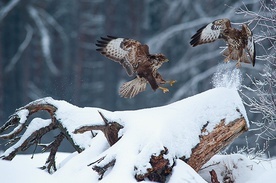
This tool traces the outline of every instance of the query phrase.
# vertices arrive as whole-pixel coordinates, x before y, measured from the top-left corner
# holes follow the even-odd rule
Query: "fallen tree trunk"
[[[177,159],[181,159],[197,171],[213,156],[230,143],[243,132],[247,131],[248,127],[245,110],[237,91],[221,88],[212,90],[172,104],[160,107],[133,111],[121,111],[113,112],[97,108],[80,108],[72,105],[64,101],[58,101],[51,98],[46,98],[35,101],[17,110],[15,114],[0,128],[0,133],[5,132],[8,128],[15,127],[12,131],[6,134],[0,135],[3,139],[9,139],[12,146],[1,155],[1,159],[12,160],[17,152],[25,150],[32,145],[40,145],[51,152],[43,168],[51,172],[56,171],[55,158],[56,153],[62,141],[65,137],[79,153],[88,148],[93,148],[93,138],[99,137],[98,133],[103,133],[105,141],[110,147],[98,152],[97,159],[90,160],[94,163],[89,163],[93,170],[99,174],[99,179],[104,179],[109,169],[116,166],[122,167],[127,166],[134,172],[131,173],[137,181],[148,180],[160,182],[165,182],[173,170]],[[56,130],[60,129],[60,135],[56,136],[54,141],[50,144],[44,145],[40,142],[43,135],[52,130]],[[50,114],[50,119],[45,120],[40,118],[35,118],[27,125],[27,120],[30,115],[41,110],[46,111]],[[119,177],[118,182],[125,182],[123,177]],[[22,136],[18,136],[20,132],[24,132]],[[121,173],[127,170],[123,168]]]

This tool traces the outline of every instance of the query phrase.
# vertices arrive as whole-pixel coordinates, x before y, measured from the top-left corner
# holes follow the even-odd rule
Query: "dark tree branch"
[[[211,183],[220,183],[217,178],[217,174],[216,173],[213,169],[209,172],[211,176]]]
[[[164,150],[162,150],[158,156],[156,156],[152,155],[150,161],[152,168],[147,169],[147,173],[145,174],[136,174],[135,177],[137,181],[142,181],[146,178],[147,178],[151,181],[158,182],[165,182],[168,175],[171,174],[173,165],[170,166],[169,164],[169,160],[165,159],[164,156],[165,155],[168,153],[168,149],[165,147],[164,146]]]
[[[11,116],[10,116],[9,120],[3,125],[0,127],[0,133],[2,133],[11,127],[17,125],[20,119],[16,114]]]
[[[43,135],[56,128],[57,127],[53,124],[49,124],[51,125],[42,128],[33,132],[21,145],[16,148],[12,149],[14,150],[10,152],[8,156],[3,156],[0,158],[7,160],[12,160],[15,156],[18,151],[23,150],[23,151],[27,149],[32,145],[39,142],[39,141]]]
[[[101,166],[93,166],[92,169],[98,173],[100,175],[99,180],[101,180],[103,178],[104,174],[108,169],[109,168],[115,165],[116,160],[114,158],[113,160],[106,164],[107,165]]]
[[[55,157],[58,150],[58,148],[60,145],[65,136],[64,135],[62,132],[57,136],[56,136],[54,141],[44,148],[43,151],[45,151],[49,149],[51,149],[50,153],[47,160],[45,164],[41,169],[46,169],[47,167],[47,171],[50,173],[52,173],[52,172],[57,170],[55,161]]]
[[[111,147],[113,145],[120,139],[118,135],[119,130],[123,128],[123,126],[116,122],[108,121],[103,114],[99,111],[98,111],[102,118],[105,124],[106,125],[98,125],[84,126],[77,129],[72,133],[83,133],[87,131],[99,130],[103,132],[107,140]]]
[[[52,122],[48,125],[35,130],[25,137],[24,141],[21,142],[16,146],[8,153],[1,156],[2,159],[9,160],[13,159],[17,152],[26,150],[32,145],[36,144],[36,145],[40,143],[42,136],[51,131],[59,128],[63,135],[61,139],[61,136],[57,136],[56,140],[47,148],[52,150],[48,159],[49,164],[47,168],[55,167],[51,160],[54,160],[56,152],[55,152],[60,144],[61,140],[66,136],[67,139],[71,142],[73,146],[78,152],[82,151],[77,144],[74,143],[67,131],[56,119],[55,114],[57,107],[50,103],[48,103],[46,99],[40,99],[30,103],[25,106],[18,109],[16,111],[3,126],[0,127],[0,133],[7,131],[11,127],[15,127],[12,131],[6,134],[1,135],[0,137],[4,139],[11,139],[7,144],[13,144],[19,141],[22,137],[18,136],[19,133],[23,131],[23,129],[27,128],[26,125],[28,118],[33,114],[40,111],[47,111],[49,114]],[[56,170],[56,168],[53,169]]]
[[[103,114],[99,111],[98,111],[104,122],[106,126],[108,125],[108,121]]]
[[[79,145],[75,143],[71,137],[71,136],[66,128],[60,123],[57,124],[57,125],[60,131],[64,133],[62,134],[64,134],[66,138],[77,152],[80,153],[81,153],[84,149],[79,146]]]

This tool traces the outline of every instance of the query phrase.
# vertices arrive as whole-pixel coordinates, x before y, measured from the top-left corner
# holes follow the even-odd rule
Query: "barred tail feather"
[[[248,56],[246,52],[243,48],[243,53],[241,58],[241,62],[247,63],[250,64],[251,62],[249,59],[249,54]]]
[[[229,56],[229,49],[227,47],[223,52],[222,54],[226,57]]]
[[[139,93],[145,91],[147,82],[146,79],[138,77],[128,82],[122,84],[122,85],[119,90],[119,93],[121,97],[128,98],[132,98],[138,94]]]

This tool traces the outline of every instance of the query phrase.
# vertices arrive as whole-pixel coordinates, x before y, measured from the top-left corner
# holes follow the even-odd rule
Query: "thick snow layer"
[[[90,146],[91,138],[91,133],[88,132],[81,135],[71,133],[77,128],[82,126],[91,124],[98,125],[105,125],[98,111],[102,112],[104,116],[111,121],[115,121],[121,124],[125,127],[120,133],[123,133],[132,129],[129,133],[138,135],[143,134],[144,138],[154,140],[154,136],[158,137],[160,134],[164,134],[163,142],[166,142],[166,146],[178,146],[179,144],[178,140],[191,147],[198,143],[198,139],[193,138],[194,134],[200,134],[201,127],[208,122],[207,130],[210,131],[219,123],[221,119],[225,119],[226,123],[238,118],[242,115],[248,121],[245,109],[237,91],[234,89],[222,88],[216,88],[165,106],[140,110],[128,111],[119,111],[111,112],[103,109],[86,107],[87,108],[80,108],[72,105],[64,101],[57,101],[50,98],[44,99],[58,107],[56,114],[57,119],[65,126],[74,139],[77,144],[84,149]],[[176,136],[181,135],[176,139],[172,137],[168,139],[168,133]],[[147,140],[139,140],[142,142],[147,142]],[[190,152],[186,152],[185,155],[188,156]],[[239,109],[240,113],[235,110]],[[184,152],[179,149],[182,153]],[[188,139],[190,137],[193,139]]]
[[[80,108],[64,101],[53,100],[52,98],[46,98],[41,101],[57,106],[56,117],[69,132],[76,144],[85,150],[80,154],[75,153],[71,155],[58,166],[59,170],[50,177],[63,182],[98,182],[99,175],[90,168],[95,164],[99,166],[104,165],[116,158],[116,162],[113,167],[106,171],[103,178],[100,182],[136,182],[134,175],[144,173],[151,167],[149,160],[152,155],[159,155],[165,146],[169,151],[164,157],[170,161],[170,164],[176,163],[177,165],[173,171],[172,180],[184,180],[181,182],[205,182],[185,164],[176,159],[184,156],[189,159],[191,153],[191,149],[199,143],[199,137],[202,127],[206,125],[207,133],[212,131],[214,127],[224,118],[226,124],[242,116],[248,121],[244,107],[238,92],[234,89],[219,87],[165,106],[131,111],[117,111],[113,112],[98,108]],[[117,122],[125,127],[118,133],[123,137],[110,148],[103,134],[100,131],[97,136],[93,138],[90,131],[83,134],[72,134],[75,129],[85,125],[104,125],[103,120],[97,111],[100,111],[108,120]],[[39,119],[31,121],[32,126],[25,133],[29,133],[34,130],[33,126],[40,122],[42,123],[37,128],[47,125],[48,121]],[[103,160],[90,166],[87,165],[104,157]],[[187,172],[185,178],[179,173],[183,171]],[[0,165],[1,170],[7,163],[6,161],[4,166]],[[11,166],[15,166],[13,161]]]
[[[191,167],[181,160],[178,159],[176,162],[176,166],[174,167],[172,175],[169,180],[168,182],[171,183],[207,183],[204,179],[197,174]]]
[[[90,163],[90,157],[96,156],[91,147],[80,154],[75,153],[71,154],[67,153],[58,153],[56,160],[58,162],[60,169],[55,173],[51,175],[42,170],[38,169],[45,161],[49,153],[39,154],[35,154],[33,159],[31,159],[31,155],[18,155],[11,161],[0,160],[0,167],[1,183],[13,183],[11,182],[20,183],[58,183],[62,182],[67,183],[73,183],[77,182],[88,183],[93,183],[98,182],[98,176],[91,168],[86,165]],[[232,177],[236,178],[235,183],[274,183],[276,179],[276,160],[249,160],[246,156],[233,154],[231,155],[215,155],[204,167],[210,166],[202,170],[198,174],[186,164],[180,160],[176,160],[176,165],[173,170],[173,174],[167,182],[170,183],[203,183],[210,182],[210,176],[209,172],[213,169],[216,171],[219,181],[221,181],[222,175],[225,175],[226,169],[230,170]],[[114,173],[114,179],[110,182],[117,183],[117,177]],[[125,179],[125,182],[129,183],[134,182],[133,179]],[[94,147],[99,151],[103,146],[99,147]],[[103,144],[99,140],[97,144]],[[145,183],[149,181],[141,181]],[[106,182],[105,180],[100,182]]]

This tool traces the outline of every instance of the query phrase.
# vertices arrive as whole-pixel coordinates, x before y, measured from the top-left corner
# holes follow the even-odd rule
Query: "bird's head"
[[[169,61],[167,57],[162,54],[153,54],[155,55],[151,55],[150,59],[153,64],[152,66],[156,69],[158,69],[164,62],[168,62]]]
[[[161,54],[156,54],[151,56],[153,57],[151,58],[154,62],[158,63],[162,63],[170,61],[169,60],[165,55]]]

